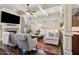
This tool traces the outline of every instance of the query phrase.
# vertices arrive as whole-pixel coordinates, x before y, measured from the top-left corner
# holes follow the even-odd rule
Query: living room
[[[75,21],[71,19],[73,18],[72,15],[75,15],[78,10],[78,5],[72,4],[74,5],[60,4],[1,4],[0,7],[0,13],[1,17],[0,22],[0,49],[1,47],[0,51],[0,55],[64,55],[68,54],[66,55],[78,54],[77,50],[74,43],[72,45],[72,35],[77,34],[78,34],[78,30],[76,26],[79,24],[76,22],[72,24],[72,21]],[[75,42],[74,40],[73,42]],[[74,33],[71,33],[72,32]],[[76,45],[77,47],[77,44]]]
[[[1,14],[0,30],[0,37],[1,45],[0,45],[2,49],[1,51],[3,50],[5,51],[1,52],[2,54],[17,55],[23,54],[27,55],[31,54],[32,56],[32,54],[39,55],[60,55],[62,54],[62,50],[63,48],[61,42],[60,44],[61,40],[59,39],[60,37],[60,36],[59,32],[61,27],[62,27],[64,26],[60,24],[62,24],[62,19],[60,19],[60,8],[59,10],[57,9],[61,7],[61,5],[59,4],[55,5],[51,4],[45,4],[47,5],[41,4],[43,5],[37,4],[38,5],[30,4],[11,4],[13,5],[7,4],[2,4],[1,6],[0,4],[1,8],[0,10]],[[26,41],[25,39],[26,43],[20,41],[14,40],[18,37],[15,36],[22,35],[19,37],[21,40],[27,37],[25,36],[28,36],[28,38]],[[33,42],[30,41],[30,39],[33,39]],[[24,38],[20,37],[24,35]],[[51,36],[54,36],[53,38],[49,37]],[[52,9],[54,10],[52,11],[51,11]],[[48,12],[49,10],[50,10],[50,12]],[[14,20],[15,18],[16,20],[16,21]],[[34,51],[31,50],[34,49]],[[50,36],[48,36],[49,34]],[[24,8],[26,9],[23,9]],[[10,20],[11,19],[13,20]],[[22,44],[23,43],[25,44]]]

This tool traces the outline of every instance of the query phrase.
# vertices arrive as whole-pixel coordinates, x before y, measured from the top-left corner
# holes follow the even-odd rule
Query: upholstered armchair
[[[19,48],[23,50],[26,49],[24,50],[30,51],[34,49],[32,48],[36,48],[37,42],[37,38],[32,39],[30,35],[28,34],[18,33],[14,34],[16,35],[16,38]]]

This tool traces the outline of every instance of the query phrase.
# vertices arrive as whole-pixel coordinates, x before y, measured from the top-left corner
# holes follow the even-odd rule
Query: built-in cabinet
[[[79,35],[75,34],[72,36],[72,52],[75,56],[76,55],[78,54],[79,56]]]
[[[73,30],[72,28],[73,31],[71,32],[74,32],[72,38],[72,53],[73,55],[77,55],[78,54],[79,56],[79,12],[78,12],[72,16],[72,26]]]
[[[1,22],[1,11],[3,11],[16,15],[21,16],[19,15],[15,12],[12,10],[5,8],[1,8],[0,11],[0,41],[2,41],[2,32],[7,31],[14,31],[15,30],[19,32],[21,31],[21,24],[16,24],[18,25],[14,24],[2,23]],[[20,17],[20,21],[22,18],[23,17]]]

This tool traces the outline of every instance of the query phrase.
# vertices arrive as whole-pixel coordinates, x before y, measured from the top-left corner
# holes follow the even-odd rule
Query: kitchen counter
[[[79,35],[79,32],[77,31],[72,31],[73,36],[74,34]]]
[[[75,35],[73,34],[78,35],[79,35],[79,27],[72,27],[72,34]]]
[[[72,27],[72,35],[75,35],[73,34],[78,35],[79,35],[79,27]],[[61,28],[60,31],[62,34],[64,29],[62,28]]]

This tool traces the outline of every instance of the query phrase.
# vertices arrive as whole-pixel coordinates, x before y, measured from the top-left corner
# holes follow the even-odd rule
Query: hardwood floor
[[[60,45],[58,46],[53,45],[44,43],[42,39],[40,39],[38,43],[37,48],[43,49],[45,52],[57,55],[61,55],[61,46]]]
[[[61,55],[61,46],[57,46],[44,43],[43,40],[44,39],[39,39],[38,42],[37,47],[37,51],[32,51],[27,53],[26,55]],[[0,49],[0,53],[1,52],[0,55],[2,55],[1,53],[5,53],[3,55],[20,55],[19,50],[19,48],[17,47],[12,47],[0,44],[0,48],[1,48],[3,49]]]

